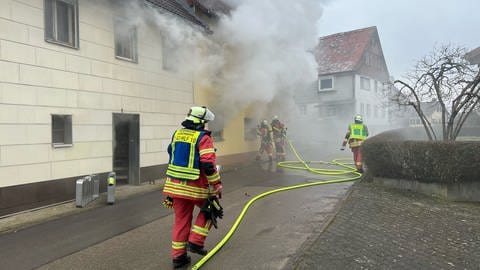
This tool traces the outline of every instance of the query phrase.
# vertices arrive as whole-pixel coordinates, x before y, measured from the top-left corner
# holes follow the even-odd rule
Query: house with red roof
[[[297,101],[300,105],[302,112],[316,119],[327,122],[332,121],[336,123],[341,122],[347,124],[353,120],[354,115],[361,114],[372,131],[379,131],[386,128],[389,122],[389,116],[382,93],[384,85],[390,78],[376,26],[320,37],[318,45],[313,51],[318,65],[318,80],[308,93],[297,97]]]

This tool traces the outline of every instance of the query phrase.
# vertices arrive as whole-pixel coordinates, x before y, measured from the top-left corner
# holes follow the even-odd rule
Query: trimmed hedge
[[[381,177],[397,179],[410,179],[428,183],[448,183],[480,181],[480,142],[457,142],[423,141],[411,140],[411,136],[406,136],[405,130],[397,130],[383,133],[368,139],[362,146],[362,152],[369,177]]]

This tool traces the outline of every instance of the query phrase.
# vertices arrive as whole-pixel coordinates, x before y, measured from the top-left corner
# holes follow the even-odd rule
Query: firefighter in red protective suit
[[[280,161],[284,161],[285,159],[286,154],[285,149],[286,129],[285,125],[279,120],[277,116],[273,116],[271,124],[273,139],[275,144],[276,156],[277,160]]]
[[[363,142],[367,139],[368,135],[368,130],[367,126],[363,123],[363,119],[361,115],[356,115],[354,118],[354,123],[350,124],[342,144],[341,150],[344,150],[348,141],[350,147],[353,154],[354,161],[357,172],[363,173],[363,163],[362,159],[361,146]]]
[[[273,161],[273,152],[272,135],[272,131],[269,125],[267,120],[263,120],[257,129],[257,134],[260,138],[261,139],[259,151],[258,152],[256,158],[257,161],[260,160],[264,152],[268,155],[269,161]]]
[[[189,264],[192,259],[187,254],[187,250],[202,255],[208,254],[204,248],[204,243],[212,224],[211,220],[207,219],[204,212],[199,212],[192,227],[193,212],[196,205],[199,209],[213,193],[221,199],[222,184],[216,165],[216,156],[212,138],[209,131],[205,129],[205,123],[214,120],[214,115],[207,107],[192,107],[182,123],[183,128],[176,130],[168,147],[169,162],[166,174],[167,176],[163,192],[166,197],[164,204],[174,208],[175,218],[172,236],[172,256],[174,268],[179,268]]]

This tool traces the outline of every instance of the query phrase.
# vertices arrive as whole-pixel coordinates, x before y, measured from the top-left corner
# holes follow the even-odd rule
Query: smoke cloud
[[[317,72],[316,62],[311,51],[316,45],[318,37],[316,26],[322,14],[319,0],[299,0],[295,1],[285,0],[231,0],[225,2],[234,7],[230,14],[221,16],[216,26],[212,28],[214,34],[206,35],[168,14],[157,13],[154,17],[156,25],[165,36],[165,45],[172,49],[169,56],[182,72],[199,74],[197,83],[203,88],[214,90],[216,109],[221,110],[227,119],[240,111],[262,103],[264,107],[274,108],[272,112],[259,110],[258,114],[262,114],[266,117],[275,114],[282,115],[281,109],[295,110],[293,103],[294,90],[303,89],[316,80]]]
[[[292,98],[295,90],[302,89],[316,79],[316,62],[310,51],[317,45],[316,24],[322,13],[319,1],[309,0],[290,1],[286,0],[270,0],[264,1],[245,0],[231,2],[235,7],[230,16],[222,17],[218,26],[214,30],[213,41],[222,45],[223,61],[221,66],[211,66],[218,69],[220,75],[214,78],[221,90],[221,103],[228,108],[235,108],[241,110],[255,104],[267,104],[276,111],[280,108],[291,107],[293,101]]]

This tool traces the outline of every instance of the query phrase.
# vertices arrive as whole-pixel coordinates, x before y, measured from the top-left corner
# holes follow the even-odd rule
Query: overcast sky
[[[432,51],[435,45],[451,43],[473,49],[480,46],[480,0],[328,0],[323,6],[323,15],[318,25],[320,36],[373,26],[377,26],[381,43],[390,74],[396,78],[400,77],[413,66],[418,59]]]

